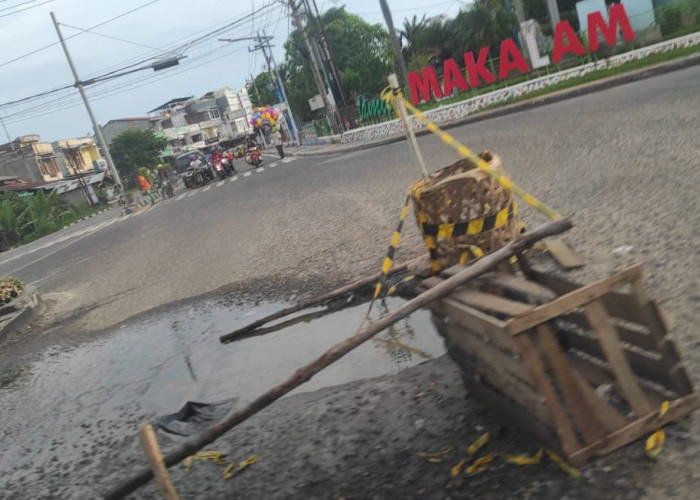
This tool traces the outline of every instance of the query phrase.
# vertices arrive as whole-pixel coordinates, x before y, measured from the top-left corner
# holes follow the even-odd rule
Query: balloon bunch
[[[261,129],[265,132],[269,131],[276,132],[277,130],[277,123],[279,115],[279,111],[270,105],[269,104],[263,107],[255,107],[252,117],[250,120],[250,124],[256,128]]]

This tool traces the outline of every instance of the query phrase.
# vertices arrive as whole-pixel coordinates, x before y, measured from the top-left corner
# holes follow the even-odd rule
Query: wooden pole
[[[140,441],[158,485],[165,500],[179,500],[178,495],[170,478],[158,445],[154,431],[151,424],[146,424],[139,432]]]
[[[315,306],[350,293],[361,288],[376,283],[380,278],[379,274],[361,279],[330,292],[313,297],[259,319],[230,333],[220,336],[220,342],[226,343],[238,340],[258,328],[268,323],[310,307]],[[390,275],[404,270],[419,258],[397,265],[391,270]]]
[[[166,466],[172,466],[200,450],[237,425],[254,415],[308,380],[320,371],[392,324],[434,301],[443,298],[457,288],[495,268],[516,254],[528,248],[541,239],[561,233],[572,227],[571,221],[563,218],[548,223],[522,236],[496,251],[478,260],[461,272],[447,279],[399,307],[328,350],[319,357],[297,370],[294,374],[281,384],[272,388],[254,400],[246,407],[226,417],[211,427],[183,443],[164,457]],[[105,499],[117,499],[129,494],[152,478],[154,473],[147,466],[106,494]]]

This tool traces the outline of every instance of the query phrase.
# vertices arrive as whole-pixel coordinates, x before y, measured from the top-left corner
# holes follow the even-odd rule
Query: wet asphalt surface
[[[218,310],[233,324],[254,305],[268,307],[372,273],[378,268],[397,219],[406,188],[417,176],[404,142],[376,149],[328,158],[298,159],[180,199],[175,198],[129,219],[110,223],[111,212],[70,230],[103,226],[28,253],[33,247],[0,256],[0,271],[36,284],[49,301],[48,319],[27,335],[4,339],[0,356],[0,410],[3,416],[2,441],[0,488],[8,498],[91,498],[142,461],[135,437],[141,423],[206,388],[210,397],[238,394],[267,383],[259,364],[244,359],[230,392],[192,385],[189,364],[208,374],[216,373],[215,349],[197,352],[198,338],[227,330],[205,315]],[[523,187],[575,220],[582,232],[567,238],[590,263],[577,277],[591,279],[633,259],[643,262],[649,292],[662,304],[694,380],[700,375],[698,324],[698,212],[700,67],[681,71],[521,113],[450,130],[476,151],[488,148],[501,155],[505,170]],[[653,467],[631,451],[589,469],[589,482],[572,484],[548,468],[545,475],[505,471],[481,476],[478,489],[469,481],[451,483],[445,470],[430,468],[413,452],[437,449],[452,442],[466,443],[494,420],[465,402],[458,376],[449,363],[431,362],[405,372],[417,391],[399,393],[403,378],[381,379],[370,411],[356,400],[373,389],[362,381],[341,389],[295,395],[264,412],[217,445],[232,454],[242,442],[246,453],[257,453],[268,460],[225,483],[212,471],[176,477],[189,498],[260,497],[328,498],[336,496],[394,498],[392,490],[406,497],[527,496],[547,489],[581,499],[589,483],[604,497],[606,484],[612,497],[691,498],[700,480],[695,464],[698,456],[697,417],[670,433],[668,448]],[[423,137],[419,143],[434,169],[456,159],[436,138]],[[299,338],[299,351],[288,357],[289,345],[269,341],[263,359],[284,359],[296,367],[308,343]],[[409,223],[398,261],[421,252],[417,230]],[[318,382],[317,387],[380,374],[367,371],[360,362],[344,376]],[[435,404],[413,408],[407,402],[433,382]],[[198,310],[187,328],[177,330],[168,318]],[[610,250],[627,244],[631,253],[615,258]],[[436,339],[422,346],[437,355],[442,347]],[[338,408],[339,419],[320,418],[330,407]],[[540,216],[524,211],[526,222],[536,224]],[[419,479],[408,484],[401,470]],[[145,489],[140,497],[151,498],[155,490]],[[157,380],[173,380],[173,386],[156,384]],[[405,425],[396,423],[398,414],[405,415]],[[317,417],[301,418],[306,410]]]

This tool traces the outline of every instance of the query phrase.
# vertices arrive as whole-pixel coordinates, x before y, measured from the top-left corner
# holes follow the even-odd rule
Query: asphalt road
[[[146,311],[178,301],[197,302],[202,295],[245,300],[255,295],[272,301],[329,287],[378,270],[394,229],[408,185],[418,176],[405,142],[335,157],[300,158],[284,163],[267,158],[262,171],[179,195],[133,216],[121,218],[113,210],[18,250],[0,255],[0,274],[12,274],[37,285],[49,304],[49,312],[34,333],[41,332],[54,344],[77,332],[84,337]],[[631,259],[642,261],[649,293],[661,302],[694,380],[700,373],[698,326],[700,295],[698,288],[700,235],[697,224],[700,145],[698,139],[700,96],[700,67],[695,67],[512,115],[452,129],[451,133],[475,150],[490,149],[502,156],[504,168],[520,185],[577,223],[581,232],[568,238],[590,264],[580,274],[584,279],[607,272]],[[690,494],[699,484],[695,467],[699,447],[695,444],[664,451],[663,461],[649,473],[644,486],[652,497],[666,497],[670,488]],[[432,136],[418,139],[432,169],[454,162],[455,154]],[[398,261],[421,252],[421,244],[414,225],[408,222]],[[11,358],[21,342],[14,342],[10,350],[4,344],[0,364]],[[527,224],[535,224],[543,218],[523,208]],[[690,436],[699,434],[697,418],[688,423]],[[393,445],[388,441],[382,445],[388,454]],[[304,436],[317,430],[306,428]],[[344,430],[353,424],[344,420]]]
[[[418,176],[405,142],[335,157],[297,158],[284,164],[268,156],[261,171],[220,186],[216,183],[160,203],[152,209],[120,220],[116,210],[66,230],[77,233],[93,226],[96,230],[35,250],[43,241],[0,256],[0,274],[12,274],[36,285],[49,300],[64,329],[100,330],[141,312],[166,304],[214,291],[261,293],[282,298],[291,293],[306,293],[376,270],[392,233],[407,186]],[[564,214],[572,215],[588,237],[582,249],[607,255],[612,248],[633,243],[637,256],[655,265],[673,261],[675,269],[697,264],[694,251],[699,239],[693,215],[697,209],[699,145],[697,139],[700,69],[696,67],[520,113],[453,129],[451,133],[477,151],[488,148],[501,155],[506,171],[521,185]],[[435,136],[418,140],[431,167],[436,169],[457,159]],[[408,224],[403,255],[418,253],[421,244],[413,224]],[[667,272],[653,274],[656,284],[690,295],[690,283],[682,291]],[[62,238],[52,234],[46,241]]]

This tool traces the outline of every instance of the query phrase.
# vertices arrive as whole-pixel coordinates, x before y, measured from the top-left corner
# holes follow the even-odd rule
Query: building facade
[[[252,107],[247,91],[233,92],[227,87],[223,87],[198,98],[191,97],[174,99],[150,111],[153,130],[168,141],[168,145],[163,152],[163,156],[176,156],[197,149],[204,149],[224,142],[237,140],[252,132],[252,128],[249,123],[249,118],[252,114]]]
[[[58,155],[51,143],[41,141],[39,135],[24,135],[9,143],[0,145],[0,176],[17,178],[30,182],[49,182],[63,179],[63,174],[60,167]]]
[[[130,118],[123,118],[111,120],[101,127],[105,142],[109,145],[113,142],[115,138],[125,131],[138,130],[145,131],[151,128],[151,117],[132,117]]]

